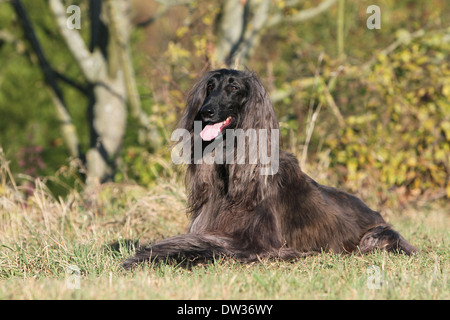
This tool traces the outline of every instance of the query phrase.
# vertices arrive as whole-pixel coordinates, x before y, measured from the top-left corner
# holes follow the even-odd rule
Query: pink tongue
[[[211,125],[209,125],[205,126],[205,127],[200,134],[201,138],[205,141],[209,141],[217,137],[220,132],[220,128],[224,125],[223,124],[222,122]]]

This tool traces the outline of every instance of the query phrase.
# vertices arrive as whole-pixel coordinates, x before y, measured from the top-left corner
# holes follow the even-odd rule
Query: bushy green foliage
[[[344,165],[347,170],[346,179],[356,181],[369,175],[376,176],[386,187],[404,186],[414,193],[420,193],[429,190],[445,190],[450,197],[449,174],[450,176],[450,63],[448,59],[450,52],[450,42],[447,34],[437,32],[400,47],[388,56],[381,54],[367,75],[361,79],[354,113],[347,117],[347,125],[335,136],[326,142],[332,151],[330,155],[333,165]]]
[[[178,176],[179,171],[176,166],[173,165],[170,158],[170,150],[163,154],[155,154],[150,152],[144,147],[135,146],[135,147],[130,146],[124,150],[121,163],[121,167],[117,172],[115,178],[116,182],[128,181],[126,182],[134,181],[141,185],[148,187],[152,187],[162,179],[171,180],[169,179]]]
[[[342,181],[346,188],[356,192],[363,182],[375,183],[383,190],[397,186],[405,187],[413,194],[436,192],[450,196],[449,170],[449,46],[447,1],[441,0],[411,2],[406,0],[393,1],[381,0],[378,4],[382,9],[382,30],[367,30],[365,9],[373,2],[363,1],[345,1],[345,56],[339,56],[336,43],[337,25],[337,4],[317,17],[300,23],[284,22],[271,28],[260,30],[262,37],[247,64],[238,68],[248,68],[258,74],[274,100],[274,106],[281,124],[283,147],[300,155],[308,142],[307,164],[326,158],[326,164],[331,166],[327,178],[333,177],[331,184]],[[175,6],[146,29],[134,29],[131,39],[131,49],[143,108],[164,139],[161,149],[153,150],[141,143],[134,119],[129,119],[116,181],[133,181],[146,186],[156,185],[159,177],[171,177],[178,172],[170,161],[170,136],[183,111],[187,92],[205,69],[223,67],[216,59],[217,28],[221,8],[215,1],[195,0],[184,6]],[[53,105],[36,60],[25,39],[9,2],[0,3],[0,29],[13,37],[12,41],[0,41],[0,124],[1,128],[0,143],[7,155],[14,173],[23,173],[19,165],[23,146],[41,150],[42,164],[33,176],[51,176],[67,163],[68,153],[61,139]],[[54,69],[84,84],[80,71],[58,33],[46,2],[24,2],[45,52]],[[89,130],[86,119],[87,99],[79,92],[61,83],[84,152],[89,146]],[[318,5],[313,1],[304,1],[286,11],[287,1],[273,2],[270,15],[281,10],[285,16]],[[397,38],[410,36],[408,32],[423,28],[424,35],[376,58],[376,53],[389,46]],[[86,1],[74,1],[82,7],[82,37],[89,42],[88,10]],[[311,122],[311,115],[320,103],[322,108],[315,123],[310,141],[306,141],[306,131]],[[345,119],[345,126],[339,126],[329,104],[331,97]]]
[[[38,60],[25,37],[19,22],[13,10],[10,2],[0,2],[0,34],[4,32],[10,40],[4,42],[0,35],[0,143],[11,162],[12,171],[20,173],[21,149],[25,147],[31,147],[42,148],[42,160],[46,168],[39,168],[34,176],[53,175],[62,166],[68,163],[69,154],[61,139],[60,126],[50,94],[51,91],[44,82],[44,75],[38,64]],[[45,55],[54,69],[79,83],[83,83],[78,66],[66,46],[58,32],[55,22],[46,2],[38,1],[22,1],[27,11]],[[60,87],[64,94],[72,118],[77,127],[79,139],[83,145],[83,149],[87,148],[89,133],[86,121],[86,111],[87,101],[84,95],[60,81]],[[86,33],[89,28],[82,28],[82,33]]]

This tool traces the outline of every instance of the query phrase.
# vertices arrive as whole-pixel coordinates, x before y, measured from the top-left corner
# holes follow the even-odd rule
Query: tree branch
[[[157,147],[160,143],[160,140],[156,130],[150,123],[149,118],[142,108],[139,94],[135,79],[134,69],[133,68],[131,55],[129,51],[128,37],[125,30],[129,27],[124,21],[120,19],[118,4],[116,0],[106,0],[108,15],[110,19],[110,30],[111,40],[116,43],[117,52],[120,64],[123,70],[126,89],[130,108],[131,114],[138,122],[141,127],[147,132],[144,135],[146,142],[152,143],[153,147]]]
[[[239,43],[239,47],[235,49],[237,56],[242,60],[241,63],[245,64],[251,54],[252,49],[254,49],[259,43],[262,34],[261,30],[263,29],[268,17],[270,6],[271,0],[263,0],[265,1],[254,2],[250,2],[251,11],[255,12],[254,13],[251,21],[245,24],[245,33]],[[248,7],[248,1],[247,4]]]
[[[54,15],[60,32],[64,39],[68,47],[81,69],[84,75],[89,82],[94,82],[98,79],[99,75],[105,73],[106,63],[99,51],[95,51],[91,54],[80,34],[76,29],[69,29],[66,23],[67,17],[64,5],[60,0],[49,0],[50,8]]]
[[[400,45],[407,44],[408,44],[413,40],[417,38],[422,37],[425,33],[424,29],[420,29],[412,33],[408,33],[400,37],[388,46],[382,50],[374,54],[372,58],[362,65],[361,69],[365,71],[367,70],[376,62],[379,55],[388,55],[397,49]]]
[[[280,13],[273,15],[269,20],[266,26],[268,27],[272,27],[278,23],[287,21],[290,22],[300,22],[308,20],[320,14],[325,11],[334,4],[338,0],[325,0],[316,7],[303,10],[292,16],[287,17]]]
[[[165,0],[161,1],[162,0],[155,0],[162,5],[158,7],[158,8],[156,12],[150,17],[140,22],[136,23],[137,28],[138,27],[146,27],[150,25],[163,16],[173,7],[176,6],[189,6],[192,2],[192,0],[177,0],[169,1]]]
[[[20,0],[13,0],[11,3],[23,28],[25,36],[29,42],[38,59],[39,65],[44,74],[44,79],[46,83],[51,89],[50,93],[56,109],[57,116],[61,123],[61,129],[64,140],[69,149],[71,156],[80,158],[80,147],[76,130],[66,105],[63,94],[58,85],[57,79],[59,74],[53,70],[48,61],[38,40],[26,10]]]

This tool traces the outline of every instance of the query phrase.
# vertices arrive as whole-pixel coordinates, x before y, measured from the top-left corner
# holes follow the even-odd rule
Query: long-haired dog
[[[190,154],[186,180],[188,192],[188,213],[190,217],[190,225],[187,234],[167,238],[141,250],[122,264],[127,269],[141,262],[175,261],[179,262],[206,261],[221,257],[230,257],[243,262],[255,261],[260,258],[295,259],[315,252],[326,251],[337,253],[366,253],[378,249],[411,254],[418,251],[386,222],[379,213],[370,209],[357,197],[330,187],[321,185],[301,171],[297,159],[291,154],[278,150],[278,134],[279,125],[267,92],[254,74],[236,70],[222,69],[206,73],[192,89],[187,100],[187,109],[180,126],[189,132],[191,140],[188,150]],[[251,146],[238,156],[238,131],[248,140],[258,145],[250,152]],[[213,163],[202,161],[202,157],[220,153],[226,144],[227,148]],[[262,160],[260,150],[271,150],[272,164]],[[265,132],[257,139],[249,139],[259,132]],[[212,149],[211,145],[216,141],[223,141]]]

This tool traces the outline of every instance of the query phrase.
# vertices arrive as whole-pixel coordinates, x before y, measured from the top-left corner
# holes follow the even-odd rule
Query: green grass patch
[[[102,186],[103,204],[100,208],[87,209],[82,206],[79,194],[75,193],[65,199],[52,197],[42,184],[38,183],[34,195],[25,200],[15,188],[5,183],[0,188],[0,299],[449,299],[449,208],[445,204],[403,209],[402,215],[392,215],[389,220],[412,243],[420,249],[420,253],[411,257],[378,252],[363,256],[321,254],[292,262],[264,261],[245,265],[228,259],[185,269],[171,265],[142,266],[131,272],[124,271],[119,264],[132,254],[137,246],[166,237],[183,233],[187,224],[183,187],[177,184],[161,183],[149,192],[137,186],[121,185]]]

